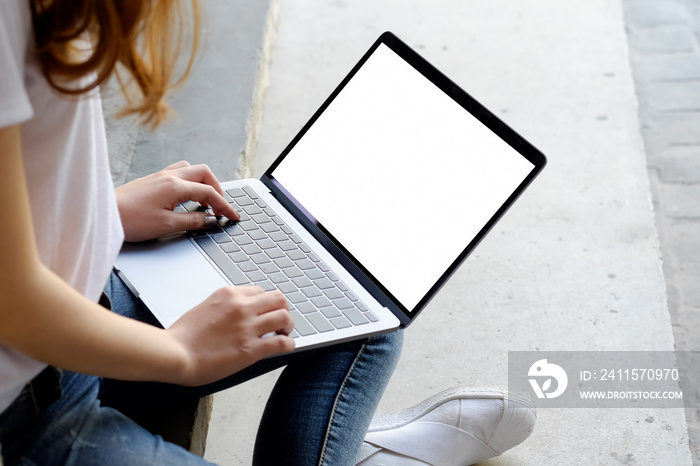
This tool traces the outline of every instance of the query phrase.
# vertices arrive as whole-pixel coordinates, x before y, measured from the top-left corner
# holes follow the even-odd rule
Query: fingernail
[[[206,215],[204,221],[205,227],[211,227],[216,225],[217,224],[217,220],[216,216]]]

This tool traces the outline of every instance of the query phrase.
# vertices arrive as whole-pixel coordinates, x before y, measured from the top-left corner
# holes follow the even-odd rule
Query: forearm
[[[187,360],[184,350],[166,331],[120,316],[105,309],[81,295],[41,264],[35,264],[1,284],[0,292],[4,295],[0,303],[0,342],[42,362],[73,371],[126,380],[148,380],[178,383],[185,369]]]
[[[166,331],[109,312],[84,297],[41,263],[34,240],[33,216],[44,213],[31,211],[22,155],[20,127],[0,128],[0,147],[4,148],[0,162],[0,199],[12,199],[12,208],[0,221],[0,343],[46,363],[74,371],[121,379],[158,381],[194,385],[209,383],[234,373],[265,357],[294,349],[294,340],[287,336],[294,326],[282,292],[265,293],[259,287],[222,288],[182,317]],[[128,205],[138,205],[141,189],[151,192],[148,211],[139,215],[144,218],[155,218],[148,212],[172,214],[172,207],[183,200],[195,200],[211,206],[218,213],[234,219],[239,217],[225,200],[214,177],[206,167],[193,167],[183,163],[171,166],[156,178],[166,181],[155,193],[149,191],[150,182],[131,185]],[[151,228],[136,228],[137,240],[184,229],[205,226],[204,217],[199,216],[200,225],[191,224],[188,216],[174,218],[167,215],[152,221],[168,225],[164,231]],[[169,182],[181,187],[173,192],[167,188]],[[188,181],[183,189],[180,181]]]

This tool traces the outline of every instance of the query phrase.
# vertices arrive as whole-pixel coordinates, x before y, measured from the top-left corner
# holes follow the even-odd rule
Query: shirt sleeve
[[[25,85],[24,73],[30,41],[33,41],[31,26],[31,14],[28,0],[0,0],[0,128],[18,124],[28,120],[33,116],[33,111]]]

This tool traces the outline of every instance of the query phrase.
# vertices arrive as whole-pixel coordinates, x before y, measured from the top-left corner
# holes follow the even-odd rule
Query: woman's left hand
[[[131,242],[152,239],[180,231],[201,229],[211,226],[216,222],[216,218],[205,212],[177,213],[173,211],[180,202],[195,201],[212,209],[216,215],[224,216],[231,220],[239,220],[239,216],[226,200],[222,189],[213,173],[206,165],[191,165],[187,162],[182,161],[171,165],[156,173],[133,181],[118,188],[115,191],[126,240]]]

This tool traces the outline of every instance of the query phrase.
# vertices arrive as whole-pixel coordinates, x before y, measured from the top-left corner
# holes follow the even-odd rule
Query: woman
[[[224,198],[217,180],[208,168],[182,162],[113,190],[109,171],[98,87],[120,65],[125,92],[133,88],[125,114],[135,114],[155,129],[168,113],[163,96],[187,77],[199,34],[199,6],[196,1],[40,0],[2,0],[0,8],[0,197],[8,202],[0,233],[2,256],[0,267],[0,442],[5,465],[30,461],[39,464],[199,464],[205,461],[145,431],[126,415],[129,407],[194,398],[223,389],[280,366],[287,365],[268,401],[256,442],[255,461],[260,464],[351,464],[358,458],[369,464],[461,464],[491,457],[522,441],[533,428],[533,410],[506,400],[501,392],[479,393],[466,390],[442,394],[416,409],[374,425],[376,430],[365,436],[375,409],[398,359],[403,334],[399,332],[322,350],[264,359],[274,354],[292,352],[295,343],[288,335],[294,327],[283,294],[254,287],[222,288],[166,330],[150,325],[149,314],[116,276],[109,273],[122,241],[141,241],[183,230],[205,228],[216,219],[204,213],[173,213],[174,206],[190,199],[210,206],[216,214],[235,220],[239,217]],[[191,18],[194,48],[181,79],[173,79],[185,20]],[[454,438],[455,448],[444,448],[445,431]],[[470,410],[479,416],[470,418],[461,414]],[[97,302],[113,307],[108,313]],[[115,383],[106,378],[139,383]]]

